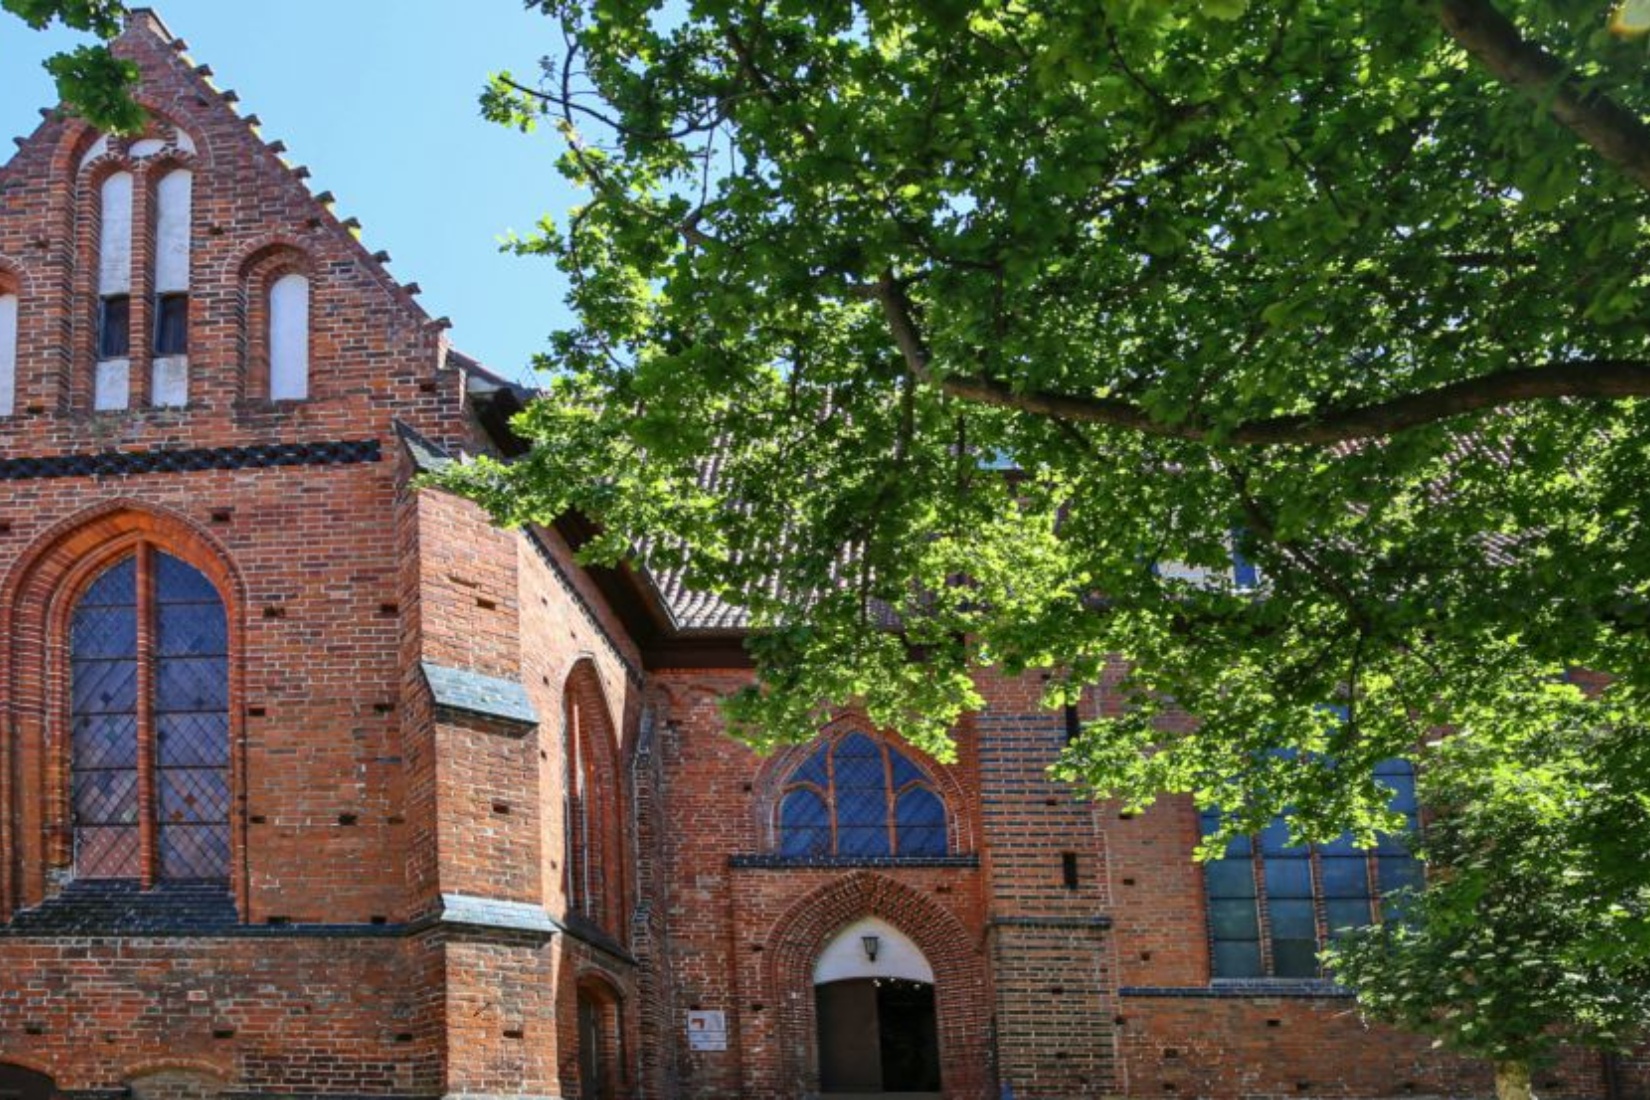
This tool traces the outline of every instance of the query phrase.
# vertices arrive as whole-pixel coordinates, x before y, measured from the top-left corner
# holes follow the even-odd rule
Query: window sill
[[[1213,979],[1209,986],[1187,987],[1128,986],[1119,988],[1119,995],[1127,997],[1225,999],[1288,998],[1297,999],[1346,999],[1354,996],[1352,991],[1328,979],[1276,978],[1257,978],[1253,979]]]
[[[239,926],[239,918],[228,885],[209,882],[170,882],[142,891],[136,882],[124,880],[82,880],[69,883],[60,893],[37,906],[17,913],[5,930],[10,935],[135,935],[212,933]]]
[[[729,857],[729,868],[775,870],[828,868],[978,868],[979,856],[968,854],[937,856],[894,856],[874,857],[852,856],[788,856],[776,854],[742,854]]]

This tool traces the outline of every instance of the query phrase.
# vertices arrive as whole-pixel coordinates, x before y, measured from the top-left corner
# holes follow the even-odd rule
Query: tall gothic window
[[[947,851],[945,806],[925,774],[900,751],[857,731],[820,745],[785,781],[778,809],[779,851],[786,856],[904,857],[945,855]]]
[[[70,630],[71,769],[75,872],[81,878],[138,880],[148,886],[159,880],[226,880],[230,869],[230,796],[228,634],[224,603],[212,583],[192,566],[149,545],[142,545],[100,573],[75,604]]]
[[[1326,943],[1350,929],[1395,916],[1395,891],[1422,883],[1421,865],[1408,850],[1404,836],[1382,835],[1374,850],[1358,849],[1349,835],[1324,845],[1291,845],[1284,820],[1275,818],[1259,836],[1231,840],[1223,857],[1203,865],[1215,978],[1312,978],[1320,975],[1316,956]],[[1408,761],[1394,760],[1380,763],[1375,774],[1392,793],[1392,808],[1403,814],[1412,834],[1418,824],[1414,772]],[[1202,830],[1206,836],[1218,826],[1218,810],[1202,814]]]

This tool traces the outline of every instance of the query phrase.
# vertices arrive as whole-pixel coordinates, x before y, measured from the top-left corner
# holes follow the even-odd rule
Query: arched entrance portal
[[[820,1084],[822,1093],[919,1097],[939,1094],[941,1086],[933,971],[912,940],[882,920],[867,917],[843,929],[823,949],[815,966],[814,979]]]
[[[0,1063],[0,1100],[52,1100],[56,1093],[54,1080],[45,1074],[12,1064]]]
[[[602,983],[588,981],[580,983],[577,990],[577,1006],[579,1085],[579,1100],[616,1100],[623,1088],[622,1023],[618,998]]]

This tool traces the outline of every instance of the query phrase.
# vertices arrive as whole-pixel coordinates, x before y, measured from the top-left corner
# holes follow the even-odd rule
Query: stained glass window
[[[84,878],[219,880],[228,878],[230,863],[230,802],[228,632],[224,605],[212,583],[179,558],[142,546],[98,575],[76,604],[70,627],[71,762],[76,874]]]
[[[945,806],[922,770],[898,749],[856,731],[820,745],[788,777],[778,807],[779,853],[796,857],[834,856],[870,858],[896,856],[942,856],[947,852]]]
[[[1404,835],[1383,834],[1372,851],[1356,847],[1350,835],[1316,846],[1290,845],[1284,821],[1275,818],[1257,838],[1240,837],[1230,842],[1222,857],[1203,865],[1214,976],[1218,978],[1318,977],[1317,953],[1325,943],[1351,929],[1396,916],[1400,897],[1394,896],[1401,887],[1421,885],[1421,865],[1409,851]],[[1409,762],[1394,759],[1377,766],[1376,776],[1392,793],[1391,807],[1405,816],[1408,836],[1417,828],[1414,773]],[[1201,825],[1206,836],[1218,825],[1218,811],[1204,812]]]

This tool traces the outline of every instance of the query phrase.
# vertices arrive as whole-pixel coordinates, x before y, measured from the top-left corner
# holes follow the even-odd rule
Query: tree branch
[[[1650,397],[1650,362],[1638,360],[1578,360],[1496,372],[1359,407],[1274,417],[1243,423],[1223,432],[1201,417],[1170,424],[1157,419],[1142,407],[1125,400],[1017,389],[1003,381],[983,376],[938,376],[932,370],[931,356],[903,283],[891,272],[883,272],[875,291],[899,351],[914,375],[959,399],[1067,421],[1106,425],[1157,437],[1251,446],[1301,445],[1320,446],[1386,436],[1473,412],[1535,401],[1563,398],[1601,398]]]
[[[1000,380],[978,377],[945,377],[938,382],[944,391],[965,400],[1031,413],[1128,429],[1152,436],[1250,446],[1297,445],[1328,445],[1355,440],[1384,437],[1472,412],[1528,402],[1564,398],[1650,397],[1650,361],[1566,361],[1532,369],[1513,369],[1463,380],[1361,407],[1268,418],[1241,424],[1221,434],[1205,420],[1196,419],[1170,424],[1155,419],[1146,410],[1127,401],[1032,391],[1018,391]],[[896,339],[905,350],[898,325],[894,326]]]
[[[1446,32],[1500,82],[1532,100],[1545,105],[1555,121],[1573,132],[1603,158],[1623,170],[1639,186],[1650,191],[1650,128],[1641,118],[1606,95],[1586,90],[1567,65],[1537,44],[1524,38],[1513,23],[1488,0],[1441,0],[1439,18]]]

